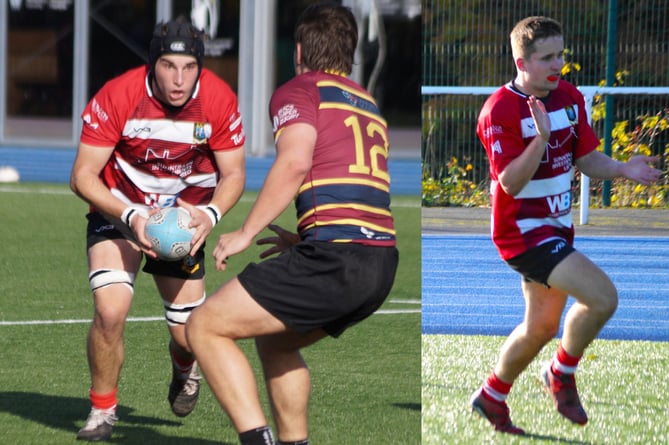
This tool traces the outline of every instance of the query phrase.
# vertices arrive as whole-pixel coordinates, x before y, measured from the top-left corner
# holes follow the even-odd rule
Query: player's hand
[[[544,141],[548,141],[550,137],[551,131],[550,117],[546,111],[544,104],[539,99],[534,96],[530,96],[527,101],[535,126],[537,132],[537,136],[541,137]]]
[[[277,236],[267,237],[258,240],[255,244],[260,245],[270,244],[274,245],[260,254],[260,258],[265,258],[274,254],[279,253],[287,249],[296,244],[300,241],[300,236],[297,234],[286,230],[277,225],[271,224],[267,227],[278,235]]]
[[[213,255],[215,260],[215,266],[217,270],[222,271],[226,270],[228,258],[247,249],[251,244],[253,237],[246,234],[242,229],[221,235],[217,244],[213,251]]]
[[[130,227],[140,245],[140,247],[144,254],[154,259],[158,258],[157,253],[152,250],[152,245],[146,236],[145,229],[148,219],[148,217],[158,212],[160,209],[151,209],[147,215],[145,212],[137,212],[137,215],[132,218],[130,222]]]
[[[661,171],[651,166],[651,164],[655,164],[660,160],[656,157],[652,157],[640,155],[636,155],[631,157],[623,166],[623,176],[628,179],[632,180],[644,185],[648,185],[658,180],[661,174]]]
[[[178,206],[182,207],[188,211],[192,219],[189,225],[189,227],[197,229],[196,230],[191,242],[191,251],[189,252],[191,256],[195,256],[197,252],[202,246],[213,229],[213,225],[210,218],[204,211],[178,197],[176,202]]]

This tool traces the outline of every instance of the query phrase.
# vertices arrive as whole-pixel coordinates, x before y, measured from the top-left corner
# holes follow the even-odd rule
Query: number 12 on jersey
[[[375,135],[379,135],[383,140],[383,146],[374,143],[370,148],[366,148],[365,139],[359,118],[355,115],[350,115],[344,122],[346,126],[351,128],[354,136],[355,146],[356,163],[349,165],[349,173],[371,175],[388,183],[391,181],[388,172],[383,167],[379,165],[379,156],[383,157],[386,161],[388,158],[388,145],[387,134],[384,126],[374,121],[370,121],[366,126],[366,137],[372,139]],[[367,162],[366,152],[369,152],[369,165]]]

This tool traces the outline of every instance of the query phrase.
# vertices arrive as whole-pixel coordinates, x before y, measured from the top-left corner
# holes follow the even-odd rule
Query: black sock
[[[274,439],[271,430],[269,426],[263,426],[255,429],[240,433],[239,437],[241,445],[274,445]]]
[[[303,439],[305,440],[302,440],[291,442],[278,441],[277,444],[278,445],[309,445],[309,440],[307,439]]]

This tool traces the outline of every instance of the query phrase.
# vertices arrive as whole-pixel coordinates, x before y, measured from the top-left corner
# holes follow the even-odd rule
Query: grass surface
[[[560,416],[554,408],[551,399],[544,391],[539,376],[540,365],[551,358],[557,346],[556,341],[546,346],[540,355],[515,383],[508,400],[512,421],[529,435],[522,437],[493,432],[491,424],[471,413],[468,401],[471,395],[482,383],[493,367],[504,338],[487,336],[422,335],[422,399],[423,403],[422,444],[530,444],[541,443],[621,445],[636,444],[669,444],[669,425],[667,421],[669,383],[665,377],[669,366],[669,342],[615,341],[596,340],[588,349],[577,374],[577,382],[582,402],[589,416],[589,423],[584,427],[576,426]]]
[[[0,358],[0,428],[3,444],[74,444],[76,431],[82,426],[89,409],[88,390],[90,384],[85,354],[86,335],[93,308],[87,277],[85,246],[86,204],[71,194],[65,185],[41,184],[0,185],[0,242],[5,251],[0,258]],[[420,433],[420,337],[420,216],[419,197],[394,197],[393,202],[400,253],[400,266],[393,291],[381,311],[335,340],[329,338],[303,351],[311,369],[313,390],[310,411],[310,436],[314,444],[420,444]],[[167,350],[168,335],[164,321],[133,321],[125,327],[126,358],[119,389],[119,418],[112,442],[132,444],[194,444],[237,443],[237,435],[205,384],[196,411],[184,420],[172,415],[166,400],[171,371]],[[217,226],[207,246],[208,290],[212,291],[243,268],[250,261],[256,261],[260,246],[230,259],[227,272],[215,272],[210,255],[218,234],[238,227],[256,195],[247,192],[237,207]],[[131,317],[162,317],[162,305],[150,277],[142,272],[137,279]],[[277,222],[285,227],[294,228],[294,211],[291,207]],[[255,368],[259,369],[251,341],[240,342]]]

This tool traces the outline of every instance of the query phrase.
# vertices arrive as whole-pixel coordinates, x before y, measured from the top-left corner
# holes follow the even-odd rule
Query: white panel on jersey
[[[559,195],[560,194],[571,190],[571,180],[572,176],[571,171],[569,171],[553,178],[530,180],[526,185],[515,197],[516,199],[533,198],[540,198],[555,195],[557,190]]]
[[[573,105],[572,107],[562,108],[563,109],[553,111],[548,113],[549,115],[552,132],[571,127],[578,123],[578,105]],[[537,133],[534,121],[532,117],[528,117],[521,120],[522,138],[528,138],[535,137]]]

